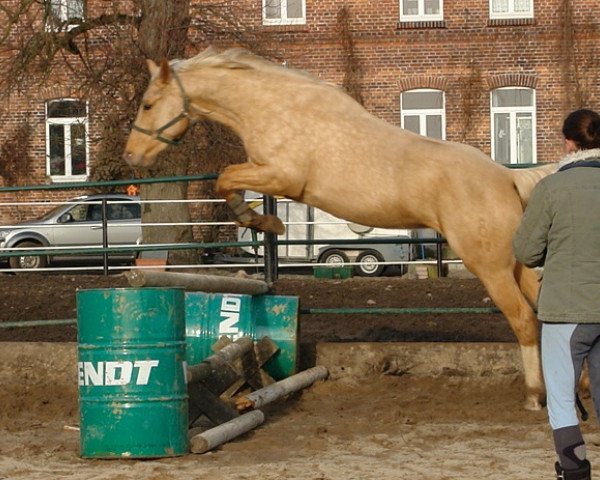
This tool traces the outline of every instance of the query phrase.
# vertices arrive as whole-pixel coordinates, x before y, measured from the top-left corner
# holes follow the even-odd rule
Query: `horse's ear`
[[[152,77],[156,76],[159,70],[159,68],[157,64],[152,60],[151,59],[147,59],[146,61],[151,77]]]
[[[167,59],[165,57],[161,60],[159,76],[160,81],[166,84],[170,81],[171,71],[169,63]]]
[[[165,84],[169,82],[171,74],[171,71],[169,63],[164,57],[161,62],[159,67],[153,60],[149,59],[146,60],[147,65],[152,78],[158,78],[160,82]]]

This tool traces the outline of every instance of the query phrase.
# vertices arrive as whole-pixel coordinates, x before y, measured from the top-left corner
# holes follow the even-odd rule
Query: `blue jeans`
[[[577,469],[583,467],[586,456],[585,445],[579,424],[576,406],[576,393],[584,362],[587,360],[590,382],[590,389],[597,417],[600,418],[600,324],[566,324],[544,323],[542,327],[542,366],[546,384],[549,421],[552,428],[555,447],[562,468]]]
[[[543,323],[542,328],[542,365],[547,392],[548,412],[550,424],[553,430],[579,424],[576,408],[575,395],[583,366],[583,361],[587,359],[592,397],[597,415],[600,419],[600,366],[600,324],[565,324]]]

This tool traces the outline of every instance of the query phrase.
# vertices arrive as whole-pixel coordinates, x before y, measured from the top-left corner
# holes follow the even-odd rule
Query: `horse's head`
[[[152,59],[147,61],[151,76],[149,85],[143,96],[140,107],[125,147],[123,157],[129,165],[146,167],[152,165],[157,154],[169,144],[176,144],[190,126],[190,120],[188,116],[189,101],[178,78],[167,61],[163,60],[159,67]]]

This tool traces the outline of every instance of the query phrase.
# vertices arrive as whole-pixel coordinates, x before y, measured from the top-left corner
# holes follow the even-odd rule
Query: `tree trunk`
[[[184,58],[190,19],[189,14],[190,0],[173,0],[166,2],[162,0],[143,0],[141,4],[142,12],[142,19],[139,30],[139,42],[145,56],[158,62],[162,59]],[[160,223],[191,222],[188,203],[144,203],[142,211],[142,231],[144,244],[163,243],[184,243],[193,241],[192,226],[166,226],[156,227],[143,225],[149,223]],[[152,177],[180,176],[187,173],[187,163],[190,156],[185,154],[186,149],[185,144],[175,147],[169,147],[161,154],[156,166],[149,172]],[[185,182],[171,183],[143,184],[140,188],[141,199],[145,201],[170,199],[177,200],[187,199],[188,186]],[[174,251],[169,253],[169,264],[198,264],[198,250]],[[144,92],[140,92],[139,99]]]

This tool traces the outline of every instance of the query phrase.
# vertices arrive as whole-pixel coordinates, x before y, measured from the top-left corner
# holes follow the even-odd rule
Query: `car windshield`
[[[38,216],[38,220],[47,220],[55,216],[56,212],[64,208],[64,204],[61,204],[50,210],[44,214],[39,217]]]

